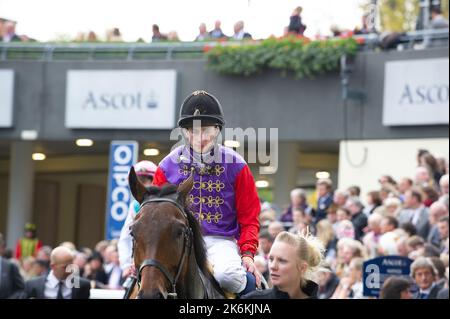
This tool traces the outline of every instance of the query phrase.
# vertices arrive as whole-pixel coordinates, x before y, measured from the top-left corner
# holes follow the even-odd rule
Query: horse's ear
[[[133,196],[139,203],[142,203],[143,199],[146,192],[146,188],[144,186],[140,181],[137,176],[135,172],[134,167],[131,167],[128,178],[129,184],[130,189]]]
[[[178,200],[184,207],[186,204],[187,197],[192,188],[194,183],[194,178],[192,173],[189,178],[179,185],[177,189],[178,196]]]

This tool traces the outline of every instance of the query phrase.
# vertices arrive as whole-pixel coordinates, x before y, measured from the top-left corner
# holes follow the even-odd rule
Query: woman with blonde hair
[[[367,260],[367,253],[362,243],[354,239],[348,238],[343,238],[338,241],[337,246],[337,255],[335,271],[336,275],[341,278],[348,272],[350,263],[353,258],[360,257]]]
[[[317,299],[318,285],[309,279],[317,271],[322,262],[324,249],[322,244],[319,239],[310,235],[308,230],[300,234],[294,234],[284,231],[278,234],[273,244],[269,254],[269,266],[270,278],[273,285],[272,289],[254,291],[242,297],[244,299]]]
[[[325,257],[325,261],[331,262],[336,256],[336,252],[337,238],[332,225],[327,219],[322,219],[316,226],[316,234],[318,238],[323,244],[326,250]]]

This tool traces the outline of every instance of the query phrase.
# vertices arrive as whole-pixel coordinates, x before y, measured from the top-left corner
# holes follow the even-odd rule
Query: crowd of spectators
[[[126,278],[122,274],[120,266],[116,240],[98,242],[93,249],[85,247],[77,248],[73,242],[64,242],[54,248],[47,245],[42,246],[37,245],[32,248],[18,252],[20,245],[19,242],[15,252],[6,248],[2,233],[0,236],[0,268],[3,278],[8,279],[0,282],[0,298],[47,298],[52,295],[52,291],[46,286],[55,277],[62,282],[69,275],[75,276],[87,290],[96,289],[123,290],[122,285]],[[57,299],[77,298],[68,291]],[[89,293],[84,293],[85,298],[89,297]]]
[[[245,26],[244,21],[240,20],[234,23],[232,32],[227,35],[222,29],[220,20],[216,20],[213,27],[208,31],[206,23],[200,23],[198,28],[199,32],[193,41],[206,41],[247,40],[253,38],[251,34],[245,30]],[[374,26],[369,25],[369,21],[374,20],[367,14],[363,14],[361,22],[361,26],[357,26],[353,30],[341,28],[333,23],[330,27],[330,31],[331,37],[350,37],[356,35],[363,35],[371,33],[378,33]],[[122,34],[118,26],[110,29],[106,30],[105,35],[101,36],[90,30],[86,32],[79,32],[72,41],[77,42],[123,42]],[[17,23],[16,21],[0,18],[0,42],[20,42],[37,41],[24,35],[18,35],[15,30]],[[284,27],[283,37],[291,35],[303,37],[307,26],[303,21],[302,16],[303,8],[299,6],[294,9],[290,16],[288,25]],[[151,42],[176,42],[180,41],[177,31],[162,32],[157,24],[152,24],[152,31]],[[429,28],[434,29],[448,28],[448,21],[442,14],[440,7],[433,5],[430,9],[430,17]],[[385,31],[379,35],[381,47],[387,49],[396,47],[399,43],[401,37],[405,33],[395,32],[389,32]],[[138,38],[136,42],[147,42],[149,39]],[[320,39],[329,38],[318,34],[314,37]]]
[[[332,181],[328,179],[317,180],[316,190],[308,195],[306,190],[298,188],[291,190],[291,203],[279,217],[277,213],[271,205],[266,203],[260,215],[261,228],[258,256],[255,260],[261,273],[269,280],[268,255],[271,245],[279,232],[286,231],[297,233],[307,229],[320,239],[326,248],[323,265],[317,275],[319,286],[319,298],[364,298],[362,287],[363,262],[376,257],[393,255],[407,257],[413,260],[410,271],[411,278],[395,277],[385,283],[381,295],[382,299],[394,296],[408,298],[435,299],[439,297],[448,298],[449,221],[449,186],[448,163],[445,158],[437,158],[426,150],[419,150],[417,157],[417,168],[411,175],[395,180],[392,176],[384,175],[378,179],[379,188],[362,196],[358,185],[340,190],[334,190]]]
[[[431,299],[448,297],[449,221],[449,185],[448,162],[443,158],[437,158],[426,150],[418,150],[417,169],[410,175],[395,180],[391,175],[383,175],[378,178],[379,188],[369,192],[363,197],[357,184],[343,190],[335,189],[330,179],[318,179],[314,193],[298,188],[291,190],[291,204],[280,214],[271,203],[263,203],[260,215],[261,230],[259,236],[259,250],[254,260],[257,268],[271,286],[268,263],[270,249],[277,235],[284,231],[295,234],[308,232],[318,238],[325,248],[323,264],[315,274],[315,279],[319,286],[318,298],[327,299],[363,298],[363,262],[379,256],[403,256],[413,260],[410,271],[410,278],[395,276],[386,280],[381,292],[380,298],[412,298]],[[4,240],[0,234],[0,271],[9,271],[8,277],[17,279],[22,284],[4,283],[0,288],[0,297],[30,297],[30,290],[39,280],[57,272],[57,263],[52,259],[52,255],[70,254],[71,264],[75,265],[77,275],[92,288],[121,290],[125,277],[120,267],[116,240],[99,242],[94,248],[76,247],[74,243],[64,242],[54,249],[34,238],[34,228],[28,224],[25,237],[18,242],[16,251],[6,250]],[[62,246],[65,250],[56,253]]]

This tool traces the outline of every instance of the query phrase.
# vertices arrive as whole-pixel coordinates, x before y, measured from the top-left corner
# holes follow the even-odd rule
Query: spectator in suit
[[[12,21],[6,21],[7,22],[4,22],[3,30],[4,28],[2,39],[3,42],[18,42],[22,41],[19,35],[16,34],[16,22]]]
[[[226,39],[227,37],[223,32],[221,28],[221,22],[220,20],[216,20],[214,29],[209,32],[212,39]]]
[[[441,217],[448,216],[449,213],[447,207],[443,204],[439,202],[435,202],[430,206],[429,211],[429,217],[430,231],[428,235],[427,241],[437,247],[441,247],[440,246],[441,241],[438,228],[438,223]]]
[[[168,39],[167,36],[161,33],[158,25],[154,24],[152,27],[153,36],[152,37],[152,42],[156,42],[165,41]]]
[[[398,184],[398,186],[399,196],[401,200],[404,200],[404,195],[406,191],[410,190],[413,186],[413,181],[411,178],[407,177],[402,177],[404,178],[401,178]]]
[[[358,197],[350,197],[347,202],[347,206],[352,216],[351,218],[351,222],[353,223],[355,230],[355,239],[359,240],[363,237],[364,233],[363,229],[367,227],[367,217],[363,212],[364,207]]]
[[[418,235],[425,239],[427,239],[429,231],[428,210],[423,204],[423,198],[422,194],[419,190],[413,189],[415,190],[409,190],[405,193],[405,197],[404,208],[399,214],[398,220],[400,224],[410,222],[416,227]]]
[[[68,248],[59,246],[53,250],[51,256],[51,271],[47,276],[43,276],[27,281],[25,287],[24,298],[49,299],[88,299],[90,295],[90,286],[89,281],[79,277],[79,275],[73,272],[73,254]]]
[[[207,28],[205,23],[201,23],[199,26],[199,34],[196,36],[195,41],[202,41],[209,40],[210,38],[210,34],[208,33]]]
[[[419,288],[419,291],[412,297],[415,299],[436,299],[440,288],[435,282],[437,272],[430,258],[422,257],[418,257],[411,265],[411,275],[414,280]]]
[[[244,22],[241,20],[234,24],[234,34],[232,37],[233,39],[238,40],[248,39],[252,39],[252,37],[250,33],[244,31]]]
[[[318,196],[317,204],[317,208],[315,214],[315,223],[317,223],[322,219],[326,218],[327,214],[327,210],[332,203],[333,203],[332,182],[330,179],[319,179],[316,184],[316,188]]]
[[[291,203],[287,210],[282,215],[280,218],[280,221],[285,222],[292,222],[293,218],[292,213],[294,209],[299,209],[304,212],[308,210],[310,210],[310,208],[307,203],[307,196],[305,190],[304,190],[300,188],[296,188],[291,191],[290,194]]]
[[[449,284],[448,277],[449,279],[449,268],[447,265],[446,269],[445,274],[446,279],[445,286],[438,292],[437,299],[444,299],[448,300],[449,298],[449,292],[448,288]]]
[[[442,176],[439,182],[440,189],[441,193],[441,195],[439,199],[439,202],[447,206],[447,209],[449,209],[449,174],[446,174]]]
[[[16,298],[20,296],[24,288],[24,283],[23,279],[20,274],[17,266],[2,256],[4,252],[5,247],[5,243],[2,235],[0,232],[0,299],[12,298]]]
[[[440,242],[441,253],[449,254],[449,245],[448,247],[449,241],[449,216],[444,216],[443,218],[442,216],[438,223],[438,229],[440,237],[441,243]]]

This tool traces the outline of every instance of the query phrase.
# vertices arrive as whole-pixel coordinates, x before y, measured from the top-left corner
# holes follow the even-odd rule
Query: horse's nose
[[[138,294],[138,299],[164,299],[164,294],[158,290],[146,292],[141,290]]]

